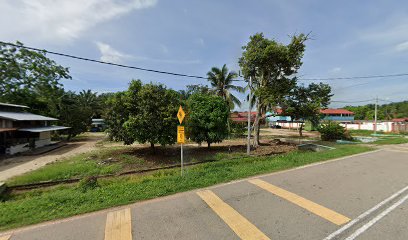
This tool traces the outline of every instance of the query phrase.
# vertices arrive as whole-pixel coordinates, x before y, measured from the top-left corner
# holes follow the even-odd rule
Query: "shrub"
[[[339,123],[331,121],[328,121],[328,122],[321,124],[318,129],[321,135],[321,139],[325,141],[332,141],[341,139],[344,140],[352,140],[352,138],[345,128],[340,125]]]
[[[230,124],[230,128],[231,130],[230,134],[234,137],[242,137],[246,132],[246,126],[245,124],[233,122],[231,120]]]
[[[86,191],[95,189],[95,188],[99,187],[99,184],[97,180],[97,177],[93,176],[89,176],[91,177],[86,177],[81,180],[78,185],[78,189],[82,191],[82,192],[86,192]]]

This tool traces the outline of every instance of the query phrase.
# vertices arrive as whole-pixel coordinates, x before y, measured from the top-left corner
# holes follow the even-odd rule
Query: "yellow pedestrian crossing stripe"
[[[107,216],[106,224],[105,229],[105,240],[132,240],[131,225],[131,216],[130,209],[128,208],[126,209],[125,209],[113,212],[109,212]]]
[[[351,219],[334,211],[327,208],[295,194],[273,185],[264,181],[260,179],[253,179],[251,180],[247,180],[251,183],[282,198],[299,206],[327,220],[335,224],[340,225],[344,224],[350,221]]]
[[[204,190],[197,193],[201,198],[204,202],[206,202],[211,209],[243,240],[271,240],[255,226],[246,219],[230,206],[219,198],[216,194],[209,190]]]

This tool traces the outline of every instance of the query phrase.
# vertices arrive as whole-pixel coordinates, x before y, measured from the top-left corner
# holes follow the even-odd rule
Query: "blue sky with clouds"
[[[249,36],[257,32],[262,32],[268,37],[287,43],[291,34],[311,32],[312,40],[308,41],[303,65],[299,74],[303,78],[354,76],[401,73],[408,73],[408,1],[367,0],[361,1],[290,1],[256,0],[252,1],[236,0],[211,1],[185,0],[18,0],[11,1],[0,0],[0,35],[2,41],[21,41],[26,45],[80,56],[147,68],[205,76],[206,72],[213,66],[222,66],[225,62],[231,70],[239,70],[237,62],[241,54],[241,47],[248,41]],[[205,80],[201,80],[163,75],[84,62],[50,55],[54,59],[60,64],[69,67],[73,79],[63,82],[66,89],[74,90],[91,89],[98,92],[120,91],[126,89],[128,82],[133,78],[148,82],[160,82],[176,90],[184,88],[187,84],[206,84]],[[398,78],[370,79],[327,81],[333,86],[334,95],[333,100],[357,101],[371,99],[377,96],[392,101],[407,100],[408,85],[407,76]],[[334,108],[345,104],[333,103]]]

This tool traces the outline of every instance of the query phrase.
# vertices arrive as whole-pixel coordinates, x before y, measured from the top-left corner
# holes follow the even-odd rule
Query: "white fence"
[[[408,128],[406,124],[400,124],[392,122],[377,122],[377,131],[390,132],[397,132],[402,131],[403,133],[405,128],[405,133],[408,129]],[[340,125],[344,127],[349,130],[369,130],[373,131],[375,130],[375,126],[374,122],[360,122],[356,123],[341,123]],[[294,122],[277,122],[276,125],[278,125],[282,127],[282,128],[291,129],[297,129],[300,127],[300,123]]]

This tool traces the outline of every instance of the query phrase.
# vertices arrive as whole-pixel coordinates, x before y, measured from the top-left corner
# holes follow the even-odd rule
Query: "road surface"
[[[229,183],[138,203],[126,206],[14,230],[0,234],[0,239],[23,240],[48,239],[62,240],[93,239],[103,240],[156,239],[308,239],[361,239],[365,240],[382,239],[408,239],[408,145],[386,147],[377,151],[312,165],[287,171],[259,176]]]

